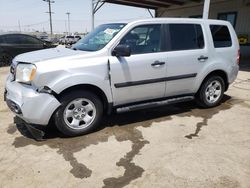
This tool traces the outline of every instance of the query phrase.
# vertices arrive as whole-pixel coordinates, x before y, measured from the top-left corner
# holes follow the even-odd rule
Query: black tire
[[[214,75],[213,75],[211,76],[210,76],[204,80],[199,90],[196,95],[197,102],[201,107],[208,108],[214,107],[220,104],[224,94],[225,90],[225,83],[222,77]],[[206,92],[210,94],[209,91],[210,91],[209,88],[210,84],[214,84],[212,83],[220,83],[221,89],[220,87],[221,93],[217,95],[216,95],[213,96],[213,91],[212,90],[211,96],[209,94],[207,97]],[[214,97],[215,96],[216,96],[216,99],[213,103],[210,97]],[[218,88],[217,92],[219,90]],[[219,86],[218,87],[219,89]]]
[[[0,67],[6,66],[10,66],[12,62],[13,57],[9,54],[5,52],[1,54],[0,55]]]
[[[103,105],[99,97],[93,93],[88,91],[74,91],[73,93],[69,93],[63,96],[60,101],[61,101],[61,105],[60,107],[56,112],[54,116],[55,124],[59,131],[68,136],[77,136],[89,133],[91,132],[98,127],[103,115]],[[71,117],[69,117],[69,121],[66,117],[66,113],[64,113],[66,109],[73,108],[72,111],[76,110],[79,108],[75,106],[74,107],[74,103],[72,104],[73,106],[68,106],[73,102],[78,100],[79,99],[88,100],[95,108],[95,112],[91,112],[95,114],[95,116],[87,127],[77,128],[73,127],[69,125]],[[73,114],[72,116],[72,123],[75,118]],[[85,126],[84,124],[81,126]],[[84,122],[83,119],[82,122]],[[88,113],[87,111],[86,114]]]

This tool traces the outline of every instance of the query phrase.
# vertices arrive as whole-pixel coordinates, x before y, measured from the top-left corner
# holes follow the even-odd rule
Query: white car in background
[[[80,37],[82,36],[76,35],[68,35],[61,37],[59,40],[59,44],[67,45],[71,45],[75,43],[82,38]]]

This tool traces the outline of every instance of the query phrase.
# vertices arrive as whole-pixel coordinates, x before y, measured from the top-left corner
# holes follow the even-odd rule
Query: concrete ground
[[[160,108],[128,113],[105,118],[99,131],[88,135],[74,138],[63,138],[55,129],[50,128],[46,135],[47,140],[39,142],[31,138],[23,125],[13,123],[13,116],[3,101],[3,95],[0,96],[0,187],[85,187],[89,188],[102,187],[147,187],[168,188],[175,187],[196,188],[205,187],[232,188],[239,187],[250,188],[250,74],[249,69],[245,68],[239,74],[238,78],[226,94],[221,105],[211,109],[201,109],[193,102],[174,105]],[[0,68],[0,93],[4,92],[4,81],[9,68]]]

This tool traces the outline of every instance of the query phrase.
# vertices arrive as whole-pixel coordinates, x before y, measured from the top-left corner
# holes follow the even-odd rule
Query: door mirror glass
[[[129,57],[131,54],[131,49],[129,45],[124,45],[118,44],[120,45],[116,46],[112,53],[112,56],[116,56],[118,57],[122,56],[125,57]]]

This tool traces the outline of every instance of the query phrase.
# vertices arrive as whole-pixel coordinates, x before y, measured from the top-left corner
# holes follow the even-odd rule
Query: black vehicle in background
[[[15,56],[20,54],[23,53],[42,49],[56,47],[50,42],[41,40],[35,37],[29,35],[23,34],[1,34],[0,37],[0,67],[3,66],[7,66],[11,64],[12,60]]]

